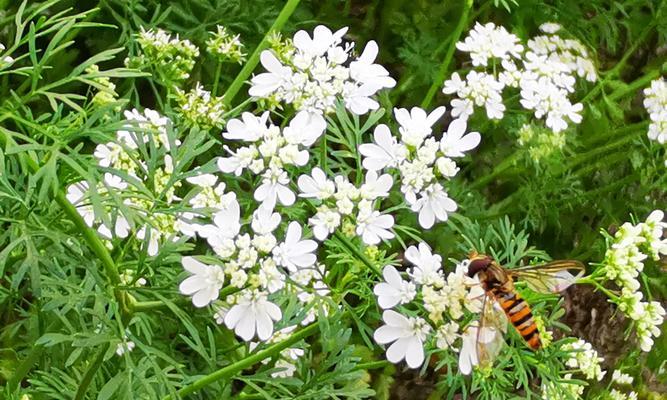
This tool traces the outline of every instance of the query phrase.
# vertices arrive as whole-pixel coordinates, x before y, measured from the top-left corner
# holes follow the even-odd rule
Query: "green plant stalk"
[[[223,105],[228,109],[231,105],[232,101],[246,80],[258,64],[261,52],[268,46],[268,39],[271,34],[280,30],[295,10],[301,0],[288,0],[283,8],[274,22],[241,70],[229,87],[223,96]]]
[[[338,231],[335,231],[333,235],[339,240],[340,240],[342,244],[363,262],[373,273],[379,277],[382,277],[382,274],[378,268],[355,246],[351,243],[347,237]]]
[[[312,324],[297,331],[285,340],[272,345],[263,350],[248,356],[234,363],[212,373],[184,387],[177,392],[178,396],[184,396],[195,392],[219,380],[231,377],[245,369],[254,365],[265,359],[272,357],[293,344],[314,334],[318,331],[318,323],[312,323]],[[163,398],[163,400],[174,400],[173,396],[169,395]]]
[[[10,393],[17,389],[23,379],[28,373],[32,367],[39,358],[44,350],[44,345],[34,345],[30,351],[28,355],[18,366],[11,377],[7,382],[7,387]]]
[[[106,343],[106,344],[99,348],[95,358],[86,371],[85,375],[84,375],[73,399],[76,400],[80,400],[84,399],[87,389],[96,373],[101,366],[104,360],[105,355],[110,346],[110,343]]]
[[[214,78],[214,82],[212,90],[212,95],[213,97],[217,96],[217,91],[221,74],[222,68],[222,62],[218,59],[216,66],[216,68]]]
[[[644,87],[653,80],[658,79],[661,75],[661,71],[658,69],[654,69],[646,74],[642,77],[630,83],[627,87],[619,89],[611,93],[607,98],[610,101],[615,101],[620,99],[626,96],[627,94],[636,92],[639,89]]]
[[[606,82],[611,78],[616,77],[622,70],[632,54],[636,51],[640,44],[645,40],[649,33],[653,31],[654,23],[650,23],[644,30],[637,39],[636,39],[628,50],[614,67],[606,72],[604,78],[599,81],[595,86],[581,101],[583,103],[592,100],[603,87]]]
[[[462,12],[455,30],[451,36],[448,49],[444,59],[440,66],[436,78],[427,93],[421,104],[421,108],[428,108],[437,90],[443,83],[456,49],[456,45],[468,20],[468,16],[473,4],[473,0],[465,0]]]

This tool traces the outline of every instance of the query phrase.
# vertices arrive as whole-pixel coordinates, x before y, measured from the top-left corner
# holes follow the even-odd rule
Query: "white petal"
[[[409,337],[406,354],[406,362],[410,368],[417,368],[421,366],[424,361],[424,350],[421,341],[416,337]]]

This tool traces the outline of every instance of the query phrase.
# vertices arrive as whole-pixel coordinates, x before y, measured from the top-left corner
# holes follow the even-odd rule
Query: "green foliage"
[[[144,213],[128,205],[127,199],[141,197],[153,212],[172,217],[184,211],[167,201],[171,193],[188,199],[195,195],[174,183],[190,176],[193,165],[203,172],[216,172],[215,158],[223,154],[220,133],[222,123],[250,109],[245,85],[233,102],[221,95],[239,75],[241,55],[224,64],[205,47],[219,24],[240,37],[249,58],[282,9],[284,2],[228,0],[106,0],[98,1],[49,0],[0,3],[0,40],[14,61],[0,63],[0,373],[1,399],[146,399],[185,398],[178,391],[257,354],[225,328],[194,308],[177,290],[185,275],[179,261],[203,246],[182,239],[168,244],[155,258],[148,254],[150,238],[125,237],[109,250],[66,199],[68,185],[82,181],[97,189],[86,204],[110,227],[124,214],[133,228],[151,223]],[[459,213],[428,231],[421,230],[399,190],[383,202],[394,216],[396,240],[381,248],[362,245],[359,239],[337,232],[320,246],[320,260],[328,266],[329,303],[318,311],[317,329],[293,345],[306,350],[293,378],[275,378],[277,354],[209,383],[186,398],[292,399],[390,398],[403,367],[383,364],[384,350],[372,339],[383,314],[372,293],[385,265],[399,266],[406,248],[424,239],[446,260],[462,260],[472,249],[491,255],[508,268],[567,256],[591,263],[604,259],[605,243],[599,228],[615,228],[632,214],[642,216],[666,206],[665,148],[646,138],[646,116],[638,92],[666,71],[667,2],[648,0],[611,1],[603,0],[479,0],[466,15],[464,2],[378,0],[368,1],[302,1],[282,29],[284,37],[320,23],[333,27],[351,26],[346,38],[357,41],[357,54],[370,39],[380,43],[380,60],[397,80],[397,88],[378,97],[382,107],[366,116],[350,115],[341,102],[327,118],[327,131],[310,155],[327,174],[345,176],[357,184],[363,182],[359,144],[370,142],[375,124],[386,123],[396,132],[391,109],[422,104],[430,88],[437,88],[433,106],[447,103],[438,74],[469,69],[458,51],[445,60],[459,22],[466,32],[476,21],[500,23],[524,39],[533,36],[542,22],[557,21],[595,53],[601,79],[578,87],[574,98],[584,104],[583,121],[557,138],[526,119],[517,100],[509,103],[506,119],[491,122],[477,112],[468,123],[484,137],[478,151],[460,161],[462,179],[450,182],[449,194],[459,203]],[[563,338],[533,354],[513,330],[493,367],[466,378],[456,372],[458,358],[450,352],[428,354],[440,373],[420,372],[434,383],[434,397],[490,399],[539,398],[543,382],[580,383],[565,377]],[[179,124],[165,130],[171,148],[156,146],[156,134],[136,149],[145,161],[146,179],[124,176],[134,187],[123,192],[109,188],[91,156],[97,144],[108,142],[126,123],[121,110],[155,108]],[[635,375],[656,376],[641,384],[646,397],[665,385],[666,342],[663,334],[642,369],[629,354],[621,363]],[[569,331],[561,321],[567,306],[558,296],[538,295],[519,284],[518,288],[547,327]],[[212,96],[219,119],[185,120],[186,95],[199,81]],[[141,42],[140,33],[155,27],[192,42],[200,53],[185,45],[182,53],[165,55]],[[251,219],[252,192],[261,178],[244,176],[226,178],[227,191],[237,193],[245,222]],[[656,263],[644,270],[644,283],[657,301],[667,299],[663,267]],[[293,298],[282,300],[285,319],[297,325],[306,313]],[[306,222],[315,204],[285,211],[290,220]],[[173,160],[173,176],[158,185],[166,154]],[[609,387],[589,387],[587,397],[604,397]],[[294,109],[273,109],[275,116],[292,117]],[[135,285],[139,276],[151,277],[148,288]],[[135,350],[116,355],[130,341]],[[122,282],[121,274],[137,277]]]

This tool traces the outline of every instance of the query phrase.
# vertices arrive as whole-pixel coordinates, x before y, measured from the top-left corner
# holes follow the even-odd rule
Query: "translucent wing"
[[[557,293],[563,291],[576,282],[585,272],[585,268],[583,264],[576,260],[557,260],[542,265],[522,267],[506,270],[510,275],[519,278],[527,283],[528,287],[537,292],[544,293]]]
[[[488,295],[484,298],[478,329],[476,335],[476,340],[477,358],[480,366],[490,366],[499,353],[504,343],[503,337],[507,330],[507,319],[503,311],[496,308],[496,301]]]

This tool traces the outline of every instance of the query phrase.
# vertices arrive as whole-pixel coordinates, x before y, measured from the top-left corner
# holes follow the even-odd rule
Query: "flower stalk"
[[[232,101],[244,83],[258,64],[261,52],[268,46],[269,38],[271,34],[280,30],[295,10],[301,0],[288,0],[273,24],[254,51],[239,73],[224,94],[223,102],[226,108],[230,108]]]
[[[230,378],[241,371],[258,363],[265,359],[270,358],[297,342],[312,335],[318,331],[318,324],[314,323],[297,331],[287,339],[272,345],[263,350],[248,356],[234,363],[216,371],[180,389],[177,393],[181,397],[195,392],[219,380]],[[161,400],[174,400],[174,396],[168,395]]]
[[[436,91],[442,86],[451,63],[456,49],[456,44],[458,41],[468,20],[468,16],[473,4],[473,0],[466,0],[463,4],[463,9],[457,25],[449,41],[449,46],[444,59],[440,66],[436,78],[427,93],[420,106],[425,109],[428,108],[435,95]]]

